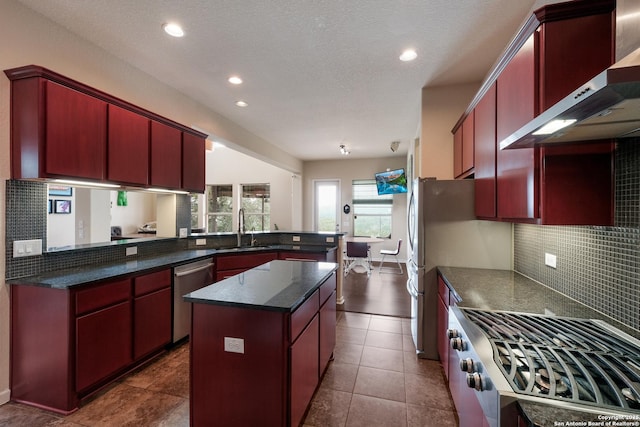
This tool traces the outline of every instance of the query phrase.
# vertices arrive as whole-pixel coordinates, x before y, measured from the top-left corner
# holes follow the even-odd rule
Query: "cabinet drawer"
[[[327,300],[333,293],[336,289],[336,275],[334,274],[326,280],[320,287],[319,292],[320,290],[320,305],[324,304]]]
[[[121,302],[130,298],[131,290],[131,279],[124,279],[119,281],[109,283],[88,289],[80,291],[76,293],[76,315],[78,315]]]
[[[319,290],[318,290],[309,298],[295,311],[291,314],[290,333],[291,342],[295,341],[298,336],[319,310]]]
[[[134,278],[134,294],[136,297],[164,288],[171,286],[171,271],[168,269],[137,277]]]
[[[440,276],[438,276],[438,292],[440,297],[444,303],[447,307],[450,305],[450,291],[448,287]]]
[[[217,261],[217,267],[218,271],[222,270],[241,269],[249,269],[271,261],[277,259],[277,254],[273,252],[268,252],[266,253],[259,253],[248,255],[230,255],[218,256]]]
[[[280,252],[278,258],[281,260],[306,261],[326,261],[326,254],[322,253],[313,253],[294,251],[283,251],[285,252]]]

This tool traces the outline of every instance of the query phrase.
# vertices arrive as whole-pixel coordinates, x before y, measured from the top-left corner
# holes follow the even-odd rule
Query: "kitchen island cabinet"
[[[190,410],[191,426],[220,425],[255,425],[296,426],[300,424],[328,361],[327,356],[335,344],[335,296],[337,264],[333,263],[276,260],[186,295],[185,300],[192,303]]]

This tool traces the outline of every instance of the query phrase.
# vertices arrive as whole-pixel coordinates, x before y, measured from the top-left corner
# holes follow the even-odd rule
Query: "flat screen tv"
[[[378,195],[407,193],[407,181],[404,168],[393,170],[375,173],[375,178]]]

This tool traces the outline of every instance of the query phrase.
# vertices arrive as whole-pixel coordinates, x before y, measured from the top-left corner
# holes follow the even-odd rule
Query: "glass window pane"
[[[242,184],[241,206],[245,213],[245,227],[246,231],[268,231],[270,227],[270,184]]]
[[[354,236],[367,236],[390,237],[391,233],[391,225],[393,202],[393,195],[387,195],[378,196],[375,180],[353,180],[353,202],[354,224]]]

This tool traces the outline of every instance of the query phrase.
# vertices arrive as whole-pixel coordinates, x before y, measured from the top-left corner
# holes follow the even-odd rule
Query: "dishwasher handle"
[[[195,273],[209,268],[213,266],[214,264],[212,261],[211,263],[191,269],[187,270],[179,271],[174,272],[175,277],[181,277]]]

